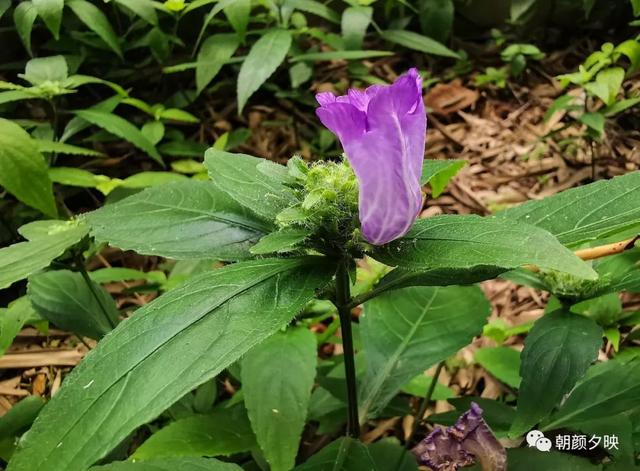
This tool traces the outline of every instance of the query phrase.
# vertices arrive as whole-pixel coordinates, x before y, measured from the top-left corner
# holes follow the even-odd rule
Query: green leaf
[[[485,347],[477,350],[474,355],[476,361],[486,370],[499,380],[512,387],[518,388],[521,380],[519,373],[521,361],[519,352],[509,347]]]
[[[75,111],[75,115],[129,142],[141,150],[147,153],[149,156],[162,165],[164,165],[162,158],[154,146],[142,133],[138,128],[123,118],[114,114],[108,112],[88,109]]]
[[[35,7],[38,14],[42,19],[47,27],[51,32],[56,40],[59,39],[59,34],[64,4],[64,0],[32,0],[32,2]]]
[[[241,379],[245,402],[256,438],[272,471],[288,471],[294,467],[306,418],[311,392],[316,374],[317,346],[314,334],[305,328],[299,328],[276,334],[249,351],[242,360]]]
[[[609,67],[599,72],[596,77],[594,82],[587,83],[584,87],[587,91],[601,99],[608,107],[615,102],[617,96],[621,89],[625,74],[623,67]]]
[[[197,276],[139,309],[100,342],[87,358],[67,376],[64,385],[46,406],[13,456],[6,471],[84,469],[103,457],[137,427],[152,420],[182,396],[227,368],[253,347],[283,327],[313,298],[316,289],[325,285],[331,278],[334,269],[318,256],[304,259],[264,260],[240,263]]]
[[[11,0],[0,0],[0,19],[3,17],[6,12],[11,6]]]
[[[346,60],[357,60],[370,58],[391,56],[395,53],[388,51],[364,50],[344,50],[342,51],[314,52],[296,55],[290,59],[291,63],[302,61],[323,61]]]
[[[551,430],[566,427],[570,427],[593,420],[598,420],[629,412],[638,408],[637,398],[640,393],[640,359],[636,358],[627,362],[617,359],[595,365],[589,369],[586,376],[574,389],[558,410],[547,421],[542,424],[542,430]]]
[[[26,432],[33,422],[44,404],[44,400],[39,396],[35,395],[31,395],[23,399],[12,407],[0,419],[0,457],[6,461],[9,460],[19,438],[22,433]]]
[[[29,134],[12,121],[0,118],[0,185],[19,200],[49,216],[54,217],[58,214],[53,193],[52,184],[48,176],[46,163]]]
[[[587,126],[591,130],[595,133],[595,137],[599,138],[603,135],[604,131],[605,121],[605,117],[603,113],[597,112],[589,112],[581,115],[578,120]]]
[[[596,359],[598,351],[602,343],[603,330],[592,320],[582,316],[561,311],[557,311],[546,315],[536,322],[526,338],[521,357],[520,375],[522,379],[519,392],[517,414],[510,432],[510,436],[519,436],[546,417],[584,374],[592,362]]]
[[[144,280],[153,283],[160,283],[166,281],[166,275],[161,271],[142,272],[134,269],[119,267],[107,267],[90,272],[89,275],[92,280],[97,283],[109,283],[134,280]]]
[[[151,171],[147,172],[139,172],[121,181],[121,186],[127,188],[142,189],[150,187],[166,185],[167,184],[179,182],[185,182],[189,179],[183,175],[171,172]]]
[[[41,96],[37,94],[31,93],[30,91],[16,90],[12,90],[10,91],[0,92],[0,105],[3,104],[18,101],[32,99],[37,98],[41,98]]]
[[[360,441],[347,437],[342,437],[322,449],[303,464],[295,468],[294,471],[381,471],[377,468],[368,449]]]
[[[26,242],[22,242],[0,249],[0,289],[4,289],[16,281],[23,279],[49,265],[53,260],[61,255],[70,247],[77,243],[87,234],[88,230],[86,226],[73,222],[54,221],[47,234]]]
[[[131,457],[135,461],[161,458],[187,456],[226,456],[237,453],[248,451],[255,446],[255,440],[246,411],[241,404],[230,408],[220,408],[209,415],[196,415],[175,421],[155,433],[135,451]]]
[[[313,14],[336,24],[340,24],[340,17],[338,13],[319,1],[313,0],[284,0],[284,7],[298,10]]]
[[[131,461],[116,462],[106,465],[91,468],[91,471],[243,471],[238,465],[231,463],[227,463],[213,459],[189,457],[183,458],[176,458],[152,460],[141,462],[129,462]]]
[[[562,245],[550,234],[527,224],[511,222],[506,224],[503,220],[467,215],[443,215],[418,220],[405,237],[376,249],[370,256],[386,264],[399,267],[384,278],[382,282],[388,288],[421,284],[466,284],[493,278],[509,270],[527,265],[535,265],[543,269],[556,270],[587,279],[594,279],[598,276],[590,267]]]
[[[418,465],[415,456],[402,446],[396,438],[385,438],[367,446],[368,450],[378,470],[411,471],[418,471]]]
[[[119,312],[113,299],[107,291],[99,285],[83,278],[82,274],[66,270],[59,270],[37,274],[29,277],[28,296],[34,308],[41,316],[60,328],[77,334],[95,339],[99,339],[112,330],[117,323]]]
[[[232,57],[239,45],[239,41],[237,36],[233,34],[218,34],[209,37],[204,42],[198,53],[196,67],[196,84],[198,94],[202,92],[215,77],[219,72],[224,64]]]
[[[602,112],[603,115],[608,118],[616,115],[630,108],[635,106],[640,103],[640,97],[635,97],[616,101],[610,106],[606,107]]]
[[[2,356],[11,345],[16,336],[25,324],[41,319],[33,309],[27,297],[23,296],[10,304],[8,308],[0,308],[0,356]],[[0,418],[0,430],[2,430],[2,422]],[[0,438],[6,436],[0,432]]]
[[[44,153],[50,153],[74,155],[79,155],[93,157],[101,157],[105,155],[102,153],[94,150],[67,144],[55,141],[52,141],[36,139],[34,141],[39,152]]]
[[[421,0],[418,4],[418,15],[422,32],[426,35],[441,43],[445,43],[449,38],[453,25],[455,9],[453,0]]]
[[[162,140],[165,134],[165,126],[161,121],[157,121],[153,120],[155,121],[150,121],[144,124],[141,129],[141,133],[155,146]]]
[[[223,11],[229,23],[233,28],[237,34],[237,37],[243,39],[246,33],[247,27],[249,22],[251,9],[251,0],[237,0],[224,7]]]
[[[427,54],[455,58],[460,58],[459,54],[451,50],[442,44],[430,38],[411,31],[403,30],[387,30],[381,32],[381,36],[384,40]]]
[[[341,29],[346,49],[355,50],[361,49],[366,32],[372,20],[373,10],[371,7],[359,6],[352,6],[344,9],[341,20]]]
[[[123,57],[119,40],[117,35],[111,26],[107,18],[98,7],[87,1],[83,0],[67,0],[66,4],[82,22],[91,30],[95,33],[121,58]]]
[[[292,39],[291,33],[287,30],[281,29],[271,29],[262,35],[251,48],[247,57],[242,64],[238,77],[237,85],[238,105],[239,112],[241,112],[249,98],[276,70],[285,58],[291,45]]]
[[[534,448],[514,448],[508,450],[508,455],[509,471],[545,471],[549,470],[558,471],[601,471],[603,467],[599,464],[592,464],[588,459],[573,455],[553,451],[545,452],[541,452]]]
[[[640,68],[640,42],[636,39],[630,39],[625,41],[618,45],[615,49],[616,52],[624,55],[628,58],[630,62],[630,66],[627,70],[627,76],[631,75]]]
[[[465,160],[430,160],[426,159],[423,163],[421,182],[422,185],[429,184],[432,189],[432,195],[435,199],[443,192],[448,183],[467,163]]]
[[[49,178],[55,183],[72,186],[87,188],[99,188],[103,185],[108,184],[112,181],[110,178],[104,175],[97,175],[83,169],[74,167],[55,167],[50,169],[49,170]],[[109,190],[103,193],[108,194]]]
[[[423,374],[419,374],[401,387],[401,392],[418,397],[426,397],[428,391],[431,385],[433,378]],[[439,382],[436,383],[432,396],[432,400],[445,400],[453,397],[454,395],[453,391]]]
[[[268,234],[259,240],[260,241],[249,250],[253,254],[268,254],[283,251],[292,250],[294,246],[304,241],[310,234],[306,229],[286,228],[279,231]]]
[[[158,19],[154,2],[153,0],[115,0],[115,2],[119,4],[132,11],[141,18],[150,24],[156,26],[158,25]]]
[[[190,113],[181,109],[173,108],[163,109],[162,111],[158,112],[158,116],[160,119],[179,122],[186,123],[199,123],[199,119]]]
[[[25,68],[25,73],[20,76],[28,81],[33,85],[37,86],[47,82],[61,82],[68,78],[68,66],[64,56],[59,55],[40,58],[35,58],[28,61]]]
[[[23,1],[18,4],[14,10],[13,17],[17,32],[22,42],[30,56],[33,56],[31,44],[31,37],[33,26],[38,14],[35,7],[31,1]]]
[[[105,241],[113,246],[147,255],[158,255],[178,259],[201,258],[218,258],[224,260],[233,260],[249,257],[249,247],[270,229],[268,225],[255,219],[251,214],[210,182],[187,181],[148,189],[112,205],[108,205],[87,215],[93,236],[98,240]]]
[[[501,212],[496,215],[497,219],[524,222],[545,229],[555,236],[564,244],[571,247],[583,242],[613,235],[619,232],[636,227],[640,228],[640,207],[637,203],[640,193],[640,170],[608,180],[604,180],[569,190],[541,200],[528,202]]]
[[[211,147],[205,154],[205,163],[210,177],[218,188],[225,192],[242,206],[253,212],[269,224],[273,223],[278,213],[297,202],[293,192],[279,181],[265,175],[258,167],[265,160],[243,154],[236,154],[222,151]]]
[[[367,363],[367,374],[360,388],[360,416],[362,420],[379,413],[398,392],[404,384],[436,363],[447,358],[469,343],[475,336],[480,334],[490,312],[490,306],[479,287],[413,287],[381,295],[364,304],[364,313],[360,319],[360,332]],[[447,334],[441,335],[445,327]]]

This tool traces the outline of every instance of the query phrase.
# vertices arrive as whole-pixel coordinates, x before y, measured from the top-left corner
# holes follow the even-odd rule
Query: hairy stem
[[[103,304],[101,299],[97,292],[96,292],[94,284],[90,278],[85,266],[84,261],[81,256],[77,256],[75,262],[76,260],[76,266],[79,271],[92,294],[94,298],[98,304],[104,316],[111,328],[115,328],[116,324],[113,320],[109,315],[107,310]]]
[[[355,360],[351,320],[350,295],[350,284],[347,261],[346,260],[339,263],[336,275],[336,302],[340,319],[344,355],[345,375],[347,386],[348,414],[347,419],[347,435],[354,438],[358,438],[360,430],[358,416],[357,391],[355,365]]]

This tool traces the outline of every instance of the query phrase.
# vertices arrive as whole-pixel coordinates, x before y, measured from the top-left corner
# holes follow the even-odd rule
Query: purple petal
[[[364,237],[373,244],[381,245],[404,235],[412,225],[422,206],[420,179],[424,152],[426,128],[426,116],[423,103],[420,77],[414,68],[390,86],[372,86],[364,91],[350,90],[347,96],[335,98],[344,108],[338,108],[338,103],[328,101],[326,96],[316,98],[323,105],[316,111],[324,125],[338,136],[359,181],[360,221]]]

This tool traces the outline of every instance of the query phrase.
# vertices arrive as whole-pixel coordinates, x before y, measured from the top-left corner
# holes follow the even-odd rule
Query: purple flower
[[[363,91],[350,89],[347,95],[337,97],[329,92],[320,93],[315,96],[321,106],[315,111],[322,123],[338,137],[359,181],[359,216],[364,237],[373,244],[382,245],[404,235],[412,225],[422,206],[422,199],[420,182],[426,135],[426,116],[422,95],[421,79],[416,69],[412,69],[389,86],[374,85]]]
[[[472,402],[471,408],[460,417],[454,426],[444,429],[437,427],[421,442],[412,451],[421,463],[436,471],[455,470],[471,465],[477,460],[480,462],[483,471],[506,471],[507,467],[505,449],[495,437],[482,417],[482,410],[477,404]]]

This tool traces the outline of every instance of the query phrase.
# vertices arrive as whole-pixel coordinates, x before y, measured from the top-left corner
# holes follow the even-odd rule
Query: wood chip
[[[25,368],[47,366],[74,366],[78,364],[83,357],[83,353],[76,350],[58,350],[54,351],[33,352],[15,353],[11,353],[0,357],[0,369],[17,368]]]

